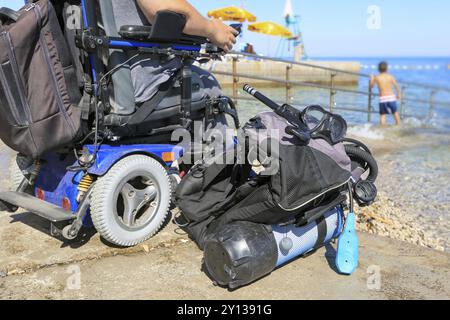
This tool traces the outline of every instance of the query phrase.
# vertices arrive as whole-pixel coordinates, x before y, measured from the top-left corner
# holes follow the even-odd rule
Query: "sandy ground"
[[[39,257],[33,257],[34,267],[30,265],[26,273],[20,274],[24,259],[18,265],[18,269],[12,270],[13,274],[0,280],[0,299],[216,299],[371,299],[450,299],[450,266],[449,255],[411,245],[366,234],[361,234],[361,257],[359,270],[351,277],[341,276],[334,271],[334,251],[332,247],[324,248],[315,254],[305,259],[300,259],[276,271],[271,275],[249,286],[233,292],[214,286],[211,281],[201,270],[202,253],[190,242],[183,240],[169,240],[160,242],[162,238],[152,240],[147,244],[134,249],[134,253],[105,247],[95,239],[87,246],[76,249],[61,249],[48,243],[41,248]],[[103,257],[93,257],[91,252],[96,248]],[[40,237],[49,240],[46,235]],[[58,259],[51,255],[58,254]]]
[[[450,254],[440,252],[377,236],[362,233],[360,267],[352,277],[339,276],[334,269],[333,259],[334,249],[330,246],[305,259],[300,259],[276,271],[271,275],[249,286],[233,292],[213,286],[212,282],[201,270],[202,253],[170,224],[154,238],[143,245],[129,249],[114,248],[104,243],[96,233],[88,231],[79,242],[68,244],[49,236],[49,223],[29,213],[20,212],[13,214],[0,213],[0,299],[216,299],[450,299]],[[3,146],[0,150],[1,186],[3,190],[7,185],[7,170],[10,154]]]

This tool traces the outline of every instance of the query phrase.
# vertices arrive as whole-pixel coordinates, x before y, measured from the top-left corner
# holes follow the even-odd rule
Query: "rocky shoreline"
[[[359,208],[357,213],[359,230],[429,248],[440,251],[450,252],[450,204],[448,200],[448,180],[450,176],[450,171],[448,165],[436,165],[433,158],[439,157],[432,153],[439,148],[445,147],[450,143],[448,135],[435,134],[429,135],[423,133],[419,136],[414,134],[414,130],[402,129],[392,129],[383,130],[372,127],[370,132],[380,134],[382,138],[374,139],[362,139],[372,149],[378,162],[380,171],[377,183],[379,193],[376,203],[368,208]],[[355,136],[358,140],[362,137]]]
[[[381,193],[378,198],[377,202],[371,208],[360,208],[357,215],[358,219],[358,230],[385,237],[410,243],[416,245],[429,248],[440,251],[445,251],[445,246],[446,240],[429,231],[425,230],[422,224],[417,222],[417,220],[409,215],[393,201]]]

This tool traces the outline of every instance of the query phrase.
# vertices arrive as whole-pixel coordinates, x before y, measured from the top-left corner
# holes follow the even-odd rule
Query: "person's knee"
[[[218,97],[222,95],[222,93],[220,85],[217,79],[209,72],[197,66],[193,66],[192,69],[193,73],[195,73],[201,79],[204,89],[210,97]]]

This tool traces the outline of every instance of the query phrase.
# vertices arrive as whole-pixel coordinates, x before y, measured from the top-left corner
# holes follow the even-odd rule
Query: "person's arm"
[[[395,78],[396,77],[392,77],[393,84],[395,89],[397,93],[397,99],[400,100],[402,99],[402,92]]]
[[[185,15],[187,20],[184,33],[191,35],[204,37],[209,39],[213,43],[226,51],[230,51],[236,42],[237,31],[231,27],[216,19],[210,20],[204,17],[186,0],[136,0],[139,6],[150,22],[154,22],[157,12],[165,10],[173,11]]]

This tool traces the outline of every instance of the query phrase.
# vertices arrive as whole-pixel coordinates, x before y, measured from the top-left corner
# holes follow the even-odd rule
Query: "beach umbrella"
[[[243,8],[239,8],[234,6],[230,6],[225,8],[213,10],[208,12],[208,17],[219,19],[225,21],[233,21],[240,22],[242,23],[247,21],[251,22],[255,22],[257,18],[256,17],[256,16],[251,13]]]
[[[286,28],[276,23],[272,22],[257,22],[259,23],[254,23],[249,25],[248,28],[249,31],[260,33],[268,35],[277,36],[287,38],[292,38],[293,34]]]

